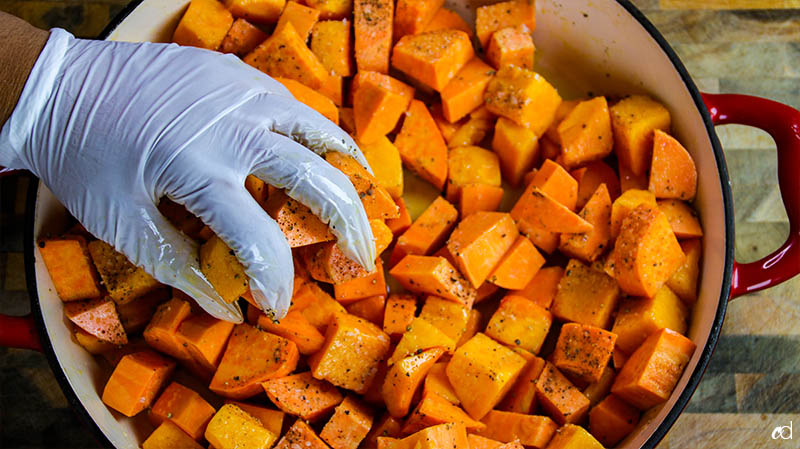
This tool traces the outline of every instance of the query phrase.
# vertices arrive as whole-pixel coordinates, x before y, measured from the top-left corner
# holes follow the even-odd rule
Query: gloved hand
[[[178,231],[155,208],[160,198],[165,195],[202,219],[236,254],[245,267],[255,301],[281,318],[289,307],[294,273],[290,248],[281,230],[244,189],[244,178],[251,173],[306,205],[333,229],[343,252],[371,272],[376,255],[369,223],[357,193],[347,177],[317,155],[329,151],[345,152],[369,167],[351,137],[318,113],[295,100],[281,84],[229,55],[168,44],[138,44],[80,40],[57,28],[52,33],[33,69],[14,112],[0,132],[0,166],[28,169],[39,177],[89,232],[109,243],[158,280],[188,293],[212,316],[241,323],[243,315],[236,304],[226,304],[200,272],[197,244]]]

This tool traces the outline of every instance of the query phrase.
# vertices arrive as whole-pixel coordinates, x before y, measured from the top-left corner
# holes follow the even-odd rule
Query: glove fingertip
[[[273,319],[281,319],[285,317],[291,304],[292,291],[291,286],[286,285],[283,278],[280,279],[278,288],[268,288],[262,282],[252,276],[250,279],[250,286],[251,294],[256,303],[260,306],[265,313],[270,314]],[[288,276],[289,282],[293,282],[293,276]]]

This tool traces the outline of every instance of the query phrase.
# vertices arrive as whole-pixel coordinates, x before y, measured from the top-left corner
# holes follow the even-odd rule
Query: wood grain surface
[[[777,287],[738,299],[730,304],[719,344],[701,386],[659,449],[748,448],[800,448],[800,277]],[[633,0],[672,45],[702,90],[759,95],[800,108],[800,10],[800,0]],[[89,448],[98,447],[65,400],[42,354],[0,348],[0,448]],[[787,238],[789,227],[776,183],[776,160],[773,141],[761,131],[739,126],[718,127],[732,180],[736,217],[736,258],[741,261],[753,261],[777,247]],[[25,177],[0,178],[0,313],[24,314],[28,307],[22,256],[22,243],[25,194],[29,179]],[[126,4],[126,0],[56,1],[28,0],[0,0],[0,10],[14,13],[43,28],[62,27],[82,37],[95,37]],[[772,440],[774,428],[792,423],[793,440]]]

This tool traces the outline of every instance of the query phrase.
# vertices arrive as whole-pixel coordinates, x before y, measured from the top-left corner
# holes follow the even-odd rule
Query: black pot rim
[[[660,442],[686,407],[703,376],[716,347],[722,327],[730,292],[735,248],[733,202],[728,173],[723,150],[716,134],[712,120],[699,91],[682,62],[663,36],[641,11],[628,0],[615,0],[645,29],[669,58],[691,96],[702,118],[713,149],[718,171],[725,215],[725,260],[722,284],[717,310],[708,338],[695,368],[676,402],[642,448],[653,449]],[[97,440],[104,446],[110,448],[115,447],[90,415],[72,388],[58,361],[53,347],[47,335],[37,290],[34,257],[34,237],[33,233],[36,203],[39,182],[30,182],[26,212],[25,247],[24,251],[27,281],[31,304],[31,312],[36,322],[43,351],[54,374],[72,409],[78,413]],[[133,0],[113,19],[100,35],[98,39],[106,39],[144,0]]]

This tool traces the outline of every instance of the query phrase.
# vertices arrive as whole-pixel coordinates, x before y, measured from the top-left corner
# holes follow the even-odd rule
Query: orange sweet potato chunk
[[[546,362],[545,367],[536,382],[537,399],[543,410],[547,412],[554,420],[560,424],[580,422],[588,412],[590,403],[588,398],[577,388],[550,362]]]
[[[402,426],[402,422],[387,413],[384,413],[383,417],[374,423],[369,433],[365,438],[362,446],[367,449],[376,449],[378,444],[378,437],[396,437],[400,434],[400,430]]]
[[[329,446],[319,438],[311,427],[301,419],[297,419],[283,437],[279,440],[274,449],[294,449],[298,448],[315,449],[329,449]]]
[[[570,175],[578,181],[578,195],[576,205],[577,208],[583,208],[590,198],[596,191],[600,184],[606,184],[612,202],[618,198],[621,192],[619,179],[615,171],[609,165],[602,161],[594,161],[581,168],[571,171]]]
[[[232,53],[241,58],[249,53],[265,40],[267,39],[268,35],[246,20],[242,18],[238,18],[233,23],[219,47],[219,51],[223,53]]]
[[[616,346],[626,354],[632,354],[649,335],[663,328],[668,328],[678,333],[684,334],[687,329],[688,309],[683,303],[666,285],[658,291],[653,298],[633,298],[622,303],[614,322],[612,332],[618,335]]]
[[[154,404],[148,415],[153,426],[157,426],[168,419],[197,441],[203,436],[207,424],[215,413],[215,409],[196,392],[176,382],[172,382],[161,394]]]
[[[328,242],[312,246],[305,247],[303,252],[304,262],[312,278],[321,282],[335,284],[345,283],[352,280],[368,276],[369,274],[361,265],[346,256],[339,247],[336,242]]]
[[[414,88],[382,73],[360,69],[358,74],[354,77],[351,89],[353,93],[353,110],[357,137],[360,142],[367,143],[373,143],[394,129],[400,117],[408,108],[414,94]]]
[[[215,371],[218,365],[224,349],[233,330],[234,324],[226,321],[216,319],[206,314],[198,314],[183,320],[177,330],[177,339],[184,347],[198,364],[210,372]]]
[[[615,277],[623,291],[631,295],[652,297],[684,262],[685,256],[677,240],[665,215],[655,206],[648,204],[641,204],[632,210],[623,220],[620,233],[614,248],[615,260]]]
[[[261,422],[262,426],[271,432],[276,435],[280,435],[282,429],[285,413],[281,411],[273,410],[265,407],[234,401],[227,400],[224,404],[231,404],[235,405]]]
[[[479,58],[475,57],[464,65],[460,70],[441,92],[442,106],[442,113],[449,123],[453,123],[468,115],[472,111],[483,105],[485,89],[495,72],[492,67],[486,64]]]
[[[550,309],[554,316],[562,320],[585,324],[604,329],[608,327],[612,314],[616,307],[619,296],[619,288],[614,280],[604,273],[587,266],[575,259],[570,259],[563,276],[560,280],[556,296]]]
[[[390,270],[390,274],[408,290],[412,292],[435,295],[470,306],[475,301],[476,291],[464,277],[443,257],[408,255],[402,259]]]
[[[613,447],[628,435],[633,432],[639,421],[640,414],[638,410],[625,402],[617,396],[612,394],[608,396],[594,407],[589,414],[589,428],[591,433],[599,442],[608,447]]]
[[[515,186],[519,185],[524,175],[530,172],[539,156],[539,140],[531,130],[504,117],[501,117],[496,121],[492,141],[492,149],[498,156],[503,178]]]
[[[523,221],[543,231],[554,233],[590,233],[594,228],[592,224],[577,214],[535,185],[535,180],[522,195],[512,209],[511,214],[516,221]]]
[[[303,372],[269,380],[263,383],[262,386],[267,396],[279,409],[288,414],[297,416],[306,421],[313,422],[318,420],[325,416],[343,400],[342,394],[332,385],[326,381],[313,378],[311,372]]]
[[[455,392],[446,375],[446,370],[447,362],[438,362],[431,367],[424,381],[423,392],[423,397],[429,394],[435,394],[445,399],[455,405],[459,405],[460,402]]]
[[[612,393],[641,410],[645,410],[651,407],[664,402],[668,399],[695,350],[696,346],[691,340],[676,332],[665,328],[651,334],[631,356],[618,374],[611,389]]]
[[[142,444],[142,449],[202,449],[204,448],[177,426],[169,422],[164,422],[152,432]]]
[[[409,106],[401,129],[394,142],[406,167],[433,185],[439,190],[443,189],[447,174],[448,151],[444,140],[430,112],[423,102],[416,100],[412,100]]]
[[[637,205],[644,203],[655,206],[657,205],[655,197],[652,193],[646,190],[634,189],[629,189],[617,198],[612,205],[611,224],[611,235],[615,240],[619,234],[622,223],[625,218]]]
[[[396,418],[401,418],[407,415],[414,395],[422,383],[431,368],[445,352],[444,348],[436,347],[400,360],[390,366],[382,385],[382,396],[389,414]]]
[[[347,20],[323,20],[315,24],[312,30],[311,44],[310,47],[312,51],[318,58],[325,68],[327,69],[334,75],[345,77],[352,76],[354,72],[353,68],[352,53],[351,21]]]
[[[416,432],[428,427],[434,426],[447,423],[454,423],[465,426],[468,431],[479,431],[484,429],[485,425],[479,421],[473,419],[459,407],[434,393],[430,392],[424,396],[408,417],[401,431],[404,435]]]
[[[382,326],[384,313],[386,302],[386,296],[385,295],[380,295],[372,296],[358,300],[355,302],[346,306],[347,312],[353,315],[364,319],[378,326]]]
[[[698,238],[703,236],[703,232],[696,211],[688,204],[680,200],[675,199],[657,200],[658,208],[666,215],[672,229],[678,239],[685,239]]]
[[[418,82],[440,93],[464,66],[469,61],[474,57],[474,51],[468,34],[457,30],[440,30],[414,35],[406,35],[399,40],[392,51],[392,66]]]
[[[531,33],[535,30],[536,26],[534,2],[525,0],[512,0],[479,7],[476,10],[476,21],[475,25],[477,37],[483,48],[487,48],[487,45],[492,34],[496,31],[504,28],[524,25]]]
[[[431,20],[427,25],[424,30],[426,32],[448,29],[454,29],[462,31],[468,34],[471,38],[475,35],[472,29],[458,13],[445,7],[441,7],[436,12]]]
[[[161,284],[150,275],[142,268],[131,263],[127,257],[102,240],[95,240],[87,244],[88,251],[109,295],[116,303],[121,304],[127,303],[141,296],[161,287]]]
[[[561,234],[559,248],[561,252],[570,257],[577,258],[589,262],[595,262],[608,248],[611,231],[611,223],[612,203],[606,184],[601,184],[595,193],[586,204],[579,214],[581,218],[592,224],[593,228],[589,233],[567,234]]]
[[[276,221],[289,242],[290,247],[295,248],[333,240],[334,236],[326,224],[321,221],[307,206],[291,198],[282,190],[277,190],[269,196],[264,206],[267,213]]]
[[[319,350],[322,346],[324,342],[324,337],[308,320],[299,310],[291,309],[283,318],[276,322],[270,317],[264,314],[259,315],[257,323],[260,328],[266,331],[285,338],[294,342],[297,346],[299,353],[305,355],[311,354]]]
[[[599,381],[610,358],[617,338],[616,334],[597,327],[575,323],[566,323],[561,328],[555,350],[553,354],[553,363],[559,370],[572,375],[586,382],[593,383]]]
[[[459,201],[459,208],[462,219],[476,212],[483,211],[496,211],[499,206],[504,194],[504,189],[499,186],[495,186],[487,184],[474,183],[461,186],[461,193]]]
[[[192,0],[174,32],[172,41],[180,45],[191,46],[212,50],[216,50],[221,44],[233,22],[233,16],[223,4],[216,0]]]
[[[546,193],[572,211],[576,210],[579,184],[562,166],[550,159],[545,159],[542,164],[536,172],[530,184],[537,187]]]
[[[621,166],[626,166],[634,175],[643,176],[650,167],[652,157],[654,130],[668,131],[671,123],[670,113],[663,105],[648,97],[639,95],[635,95],[626,98],[615,104],[609,109],[615,143],[614,147]]]
[[[582,427],[572,424],[567,424],[558,430],[547,447],[549,449],[604,449],[603,445],[598,442],[595,437]]]
[[[366,437],[372,425],[373,418],[372,413],[368,407],[352,396],[348,396],[336,408],[333,415],[320,432],[320,437],[334,449],[357,449],[362,440]]]
[[[593,161],[602,159],[610,154],[613,148],[613,139],[610,116],[606,98],[601,96],[578,103],[566,116],[558,126],[557,130],[562,147],[563,164],[570,169]]]
[[[517,239],[498,264],[489,276],[488,281],[503,288],[510,289],[520,289],[526,286],[533,278],[545,261],[544,257],[538,252],[530,240],[523,236],[518,236]]]
[[[556,111],[562,100],[556,89],[538,73],[512,65],[501,68],[493,79],[488,84],[484,99],[488,109],[493,113],[507,118],[522,126],[528,127],[537,137],[541,137],[554,120]]]
[[[389,337],[377,326],[361,318],[347,314],[340,314],[335,316],[326,333],[326,341],[322,348],[309,358],[308,362],[314,377],[318,379],[323,379],[337,386],[358,392],[362,392],[369,387],[377,372],[378,366],[389,350]]]
[[[376,263],[376,269],[368,275],[337,284],[334,284],[334,295],[337,301],[344,305],[348,305],[365,298],[377,296],[386,296],[386,285],[382,260],[377,258]]]
[[[417,34],[423,32],[428,24],[444,3],[444,0],[398,0],[396,6],[396,13],[394,21],[394,38],[397,39],[409,34]]]
[[[516,240],[519,234],[513,220],[509,214],[497,212],[475,212],[460,222],[449,238],[447,244],[448,250],[455,260],[459,269],[475,288],[479,287],[487,278]]]
[[[287,23],[275,33],[244,57],[244,62],[274,77],[280,77],[292,79],[301,83],[312,89],[319,89],[327,80],[329,73],[317,58],[306,45],[303,39],[291,23]]]
[[[355,56],[358,72],[369,71],[386,74],[389,70],[389,62],[393,35],[394,5],[392,0],[353,0],[354,10]]]
[[[533,414],[536,408],[536,391],[535,386],[537,380],[545,366],[545,361],[538,357],[533,356],[527,363],[524,369],[512,388],[498,407],[498,409],[505,411],[524,414]]]
[[[399,216],[396,218],[384,220],[387,226],[395,236],[402,234],[411,226],[412,222],[410,214],[408,210],[404,199],[402,197],[394,199],[398,207]]]
[[[468,145],[452,148],[448,153],[448,177],[446,197],[450,201],[456,202],[460,198],[461,188],[465,185],[479,183],[500,187],[502,181],[499,160],[496,154],[481,147]]]
[[[338,152],[332,151],[325,154],[325,158],[327,162],[340,170],[349,177],[361,199],[363,205],[368,218],[373,219],[384,219],[397,218],[399,215],[396,204],[389,193],[382,187],[378,183],[372,175],[360,164],[355,159],[348,155]]]
[[[286,3],[286,0],[225,0],[224,4],[230,11],[236,17],[244,18],[253,23],[266,24],[272,24],[276,23]]]
[[[241,399],[253,396],[261,391],[261,383],[272,378],[282,377],[294,371],[299,358],[299,352],[294,342],[271,333],[265,332],[246,324],[238,324],[234,328],[222,358],[209,386],[210,390],[224,397],[235,399]]]
[[[685,240],[680,242],[681,248],[686,256],[684,263],[681,265],[667,282],[667,286],[684,301],[692,305],[697,299],[697,290],[700,268],[700,262],[702,247],[700,239]]]
[[[518,295],[530,300],[536,304],[546,309],[549,309],[557,293],[559,283],[564,273],[563,268],[557,266],[541,268],[527,285],[521,289],[517,290],[512,290],[508,295]]]
[[[191,360],[192,357],[188,350],[183,344],[182,340],[178,336],[178,330],[181,323],[191,315],[191,307],[189,303],[175,296],[174,298],[159,306],[150,322],[144,331],[144,338],[148,345],[161,352],[169,355],[179,360]]]
[[[149,350],[129,354],[123,357],[116,366],[105,386],[102,395],[102,402],[126,416],[132,417],[151,405],[156,396],[175,367],[175,363]]]
[[[399,261],[408,254],[423,255],[428,255],[443,244],[455,225],[458,216],[458,212],[453,205],[439,195],[398,239],[392,255],[393,261]]]
[[[110,298],[97,298],[81,301],[71,301],[64,304],[64,312],[66,317],[86,332],[98,338],[99,340],[118,345],[123,345],[128,343],[127,335],[122,325],[114,303]]]
[[[320,15],[320,11],[297,2],[293,1],[288,1],[284,7],[282,12],[279,18],[274,32],[278,32],[286,23],[291,23],[294,27],[301,39],[305,42],[308,38],[314,26],[317,22]]]
[[[661,199],[665,198],[691,201],[695,197],[697,186],[697,171],[692,157],[678,140],[659,129],[654,130],[652,158],[648,190],[654,193],[657,198]]]
[[[353,0],[305,0],[305,3],[309,6],[320,11],[320,19],[325,20],[340,20],[349,18],[353,11]]]
[[[486,334],[500,342],[514,348],[522,348],[535,354],[539,352],[552,323],[552,316],[550,312],[528,300],[519,296],[510,295],[503,298],[498,308],[492,316],[486,328]]]
[[[414,319],[416,313],[417,303],[416,297],[412,295],[402,294],[392,294],[387,299],[383,322],[383,331],[392,338],[399,337],[406,332],[408,327]]]
[[[274,79],[284,85],[294,97],[298,101],[315,110],[331,121],[338,125],[339,123],[339,110],[335,103],[328,97],[324,95],[317,90],[312,89],[297,81],[291,79],[275,76]]]
[[[540,416],[496,410],[492,410],[482,420],[486,425],[486,429],[478,434],[482,436],[503,442],[511,442],[518,440],[527,447],[544,448],[557,430],[558,426],[552,419],[546,416]]]
[[[489,41],[487,52],[487,59],[491,62],[492,66],[498,69],[507,65],[514,65],[529,69],[533,69],[535,47],[530,32],[525,25],[515,27],[507,27],[496,31],[492,35]]]
[[[625,192],[632,189],[641,190],[647,190],[648,186],[648,180],[646,173],[639,175],[635,174],[625,165],[619,162],[618,167],[620,182],[621,192]]]
[[[85,239],[80,237],[75,238],[42,240],[38,244],[39,251],[58,294],[62,301],[70,301],[97,298],[101,296],[97,274],[91,261]]]

